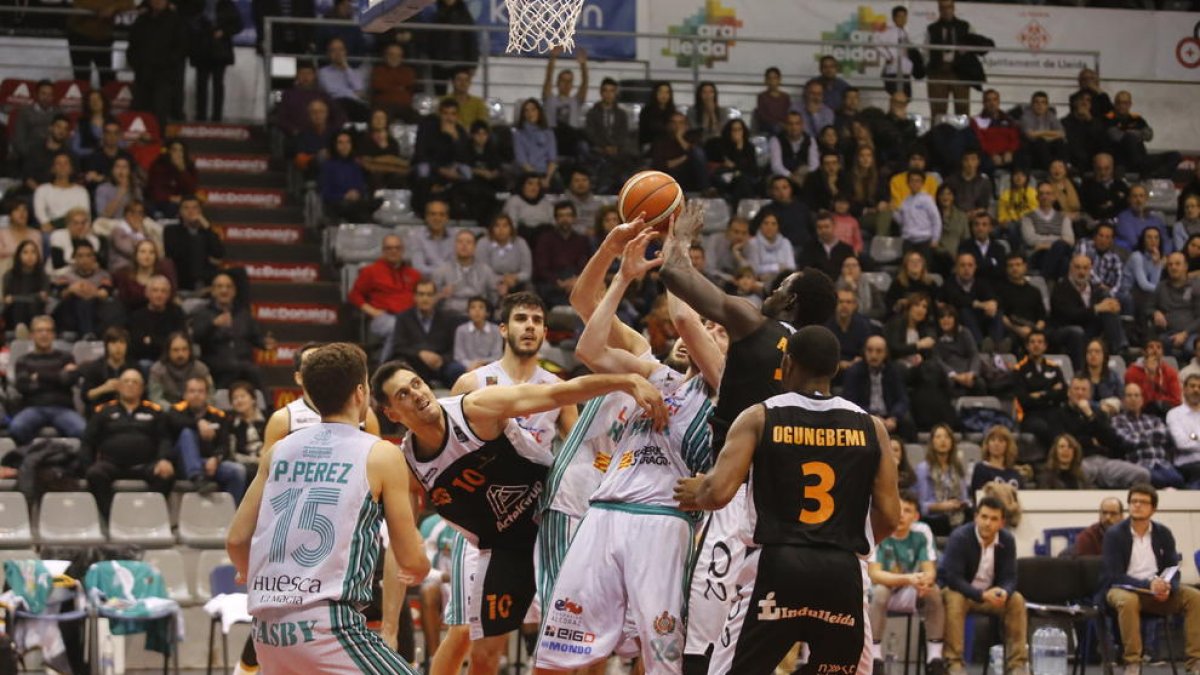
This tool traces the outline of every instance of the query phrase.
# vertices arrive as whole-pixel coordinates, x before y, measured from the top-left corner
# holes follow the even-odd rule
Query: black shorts
[[[528,547],[481,549],[471,588],[467,619],[470,626],[472,639],[502,635],[520,628],[533,601],[536,591],[533,546]]]
[[[855,675],[865,657],[869,669],[870,648],[866,623],[861,563],[855,555],[846,551],[788,546],[767,546],[750,553],[739,581],[739,594],[726,622],[726,632],[716,646],[709,671],[709,675],[770,675],[796,642],[806,642],[810,650],[809,661],[797,672],[821,675]]]

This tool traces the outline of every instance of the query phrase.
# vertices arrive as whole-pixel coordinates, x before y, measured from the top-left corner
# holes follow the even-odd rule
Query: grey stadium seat
[[[340,262],[371,262],[379,257],[383,238],[387,231],[383,228],[373,224],[343,224],[338,226],[334,244],[336,259]]]
[[[228,527],[235,513],[234,503],[231,495],[224,492],[216,492],[204,497],[197,493],[187,493],[183,495],[180,508],[178,532],[181,543],[194,548],[223,548]]]
[[[887,264],[899,261],[902,256],[903,250],[903,240],[899,237],[881,236],[877,236],[871,239],[870,252],[870,258],[880,264]]]
[[[155,567],[163,577],[170,598],[182,604],[190,604],[194,599],[188,583],[187,576],[182,555],[179,551],[172,549],[147,550],[144,555],[144,561]]]
[[[1045,357],[1048,361],[1057,366],[1062,370],[1065,382],[1069,383],[1074,376],[1073,364],[1070,358],[1064,354],[1046,354]]]
[[[0,547],[7,548],[25,548],[31,546],[34,541],[30,519],[25,497],[21,492],[5,492],[0,494]]]
[[[198,559],[195,580],[195,599],[200,602],[207,602],[212,596],[210,584],[212,570],[218,566],[232,564],[226,551],[222,550],[208,550],[202,551]]]
[[[174,546],[175,539],[171,532],[168,507],[165,498],[158,492],[121,492],[114,496],[109,522],[109,538],[114,543],[136,544],[150,548]]]
[[[105,543],[106,540],[101,531],[99,511],[94,497],[88,492],[52,492],[44,495],[39,509],[38,528],[38,539],[40,544],[95,545]]]

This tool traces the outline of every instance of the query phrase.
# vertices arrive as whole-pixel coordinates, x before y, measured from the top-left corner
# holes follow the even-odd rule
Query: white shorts
[[[682,621],[686,578],[694,533],[693,523],[681,512],[663,507],[623,504],[593,504],[582,522],[564,560],[541,626],[535,664],[543,668],[569,670],[584,667],[625,649],[636,635],[647,675],[677,675],[681,671],[684,628]],[[636,632],[630,636],[626,619],[632,619]]]
[[[365,616],[346,603],[319,603],[310,607],[298,610],[280,610],[260,613],[255,619],[251,635],[262,672],[272,675],[311,675],[317,665],[321,674],[356,675],[363,673],[383,675],[400,674],[415,675],[416,671],[398,654],[387,647],[377,633],[366,628]]]
[[[538,592],[526,618],[526,623],[541,623],[541,607],[552,590],[572,539],[582,519],[548,508],[543,514],[539,526],[538,538],[535,544],[535,569]]]
[[[471,604],[470,594],[480,551],[460,533],[456,532],[451,553],[451,578],[449,583],[450,591],[446,603],[444,623],[448,626],[467,624],[467,609]]]
[[[746,486],[742,485],[732,500],[723,508],[711,514],[704,529],[692,574],[687,609],[688,628],[684,653],[688,655],[705,655],[721,638],[725,623],[737,592],[737,577],[745,562],[748,542],[753,539],[748,519]]]

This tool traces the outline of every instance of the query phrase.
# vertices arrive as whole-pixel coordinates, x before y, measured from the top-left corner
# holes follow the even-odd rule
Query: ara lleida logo
[[[887,15],[876,12],[872,7],[860,5],[854,15],[829,31],[822,31],[821,40],[825,42],[852,43],[850,44],[824,44],[813,57],[818,62],[825,56],[833,56],[838,62],[843,73],[855,72],[861,74],[873,69],[878,69],[884,62],[884,56],[876,45],[876,40],[889,27]]]
[[[711,68],[715,63],[728,61],[731,50],[736,43],[737,31],[743,24],[733,8],[723,6],[719,0],[705,0],[704,5],[694,14],[684,19],[682,23],[668,28],[668,33],[674,36],[661,51],[663,56],[674,57],[678,68],[689,68],[697,64]],[[699,39],[682,39],[686,37]]]

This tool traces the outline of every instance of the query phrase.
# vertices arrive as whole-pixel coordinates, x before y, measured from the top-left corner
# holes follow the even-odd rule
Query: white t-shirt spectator
[[[760,231],[745,246],[747,260],[753,268],[756,275],[762,278],[775,275],[782,271],[795,269],[795,256],[793,247],[790,241],[781,234],[777,234],[774,241],[769,241]]]
[[[91,213],[90,197],[87,189],[75,183],[68,187],[58,187],[51,183],[45,183],[38,186],[34,192],[33,199],[34,215],[39,224],[49,223],[63,217],[73,208],[81,208]]]

